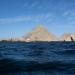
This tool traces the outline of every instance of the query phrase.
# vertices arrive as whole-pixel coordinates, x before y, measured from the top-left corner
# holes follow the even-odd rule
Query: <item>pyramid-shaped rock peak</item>
[[[75,41],[75,35],[74,35],[70,33],[64,33],[60,38],[61,41]]]
[[[26,37],[24,37],[26,41],[55,41],[55,37],[56,38],[53,34],[49,33],[47,29],[41,25],[38,26],[32,29],[32,31],[28,33]]]

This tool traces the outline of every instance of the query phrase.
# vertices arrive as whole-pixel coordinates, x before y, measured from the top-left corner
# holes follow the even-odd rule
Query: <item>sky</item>
[[[32,28],[36,27],[36,26],[41,24],[42,25],[48,29],[48,31],[58,36],[62,35],[64,32],[68,32],[73,33],[75,34],[75,0],[0,0],[0,38],[4,38],[19,37],[23,36],[27,34],[28,31],[29,33],[32,29]]]

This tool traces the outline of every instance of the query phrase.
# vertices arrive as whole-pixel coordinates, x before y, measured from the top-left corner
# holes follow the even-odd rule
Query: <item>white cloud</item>
[[[29,20],[31,18],[27,17],[18,17],[14,18],[0,18],[0,24],[7,24],[19,22]]]
[[[64,12],[63,15],[64,18],[66,23],[69,27],[71,26],[72,28],[75,24],[75,10],[68,10]]]
[[[0,18],[0,24],[10,24],[22,22],[29,22],[29,21],[38,23],[43,22],[47,22],[52,20],[53,18],[52,14],[51,13],[48,13],[44,14],[40,14],[28,16],[21,17],[9,18]]]
[[[35,2],[31,4],[30,7],[36,7],[38,4],[38,2]]]
[[[67,17],[65,16],[70,17],[68,16],[73,17],[74,16],[75,18],[75,10],[67,10],[69,11],[65,11],[63,14],[64,17]]]
[[[39,6],[39,5],[38,1],[34,1],[36,2],[30,2],[32,3],[26,2],[24,3],[23,7],[25,8],[29,8],[29,9],[33,8],[37,6]]]

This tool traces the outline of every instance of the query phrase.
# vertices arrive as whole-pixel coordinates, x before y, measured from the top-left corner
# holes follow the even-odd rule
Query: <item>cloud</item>
[[[33,17],[33,21],[39,23],[47,23],[51,21],[52,21],[53,17],[53,14],[49,13],[44,13],[46,14],[39,14]]]
[[[73,17],[74,16],[75,18],[75,10],[67,10],[69,11],[65,11],[63,14],[64,17]]]
[[[71,27],[75,25],[75,10],[68,10],[64,12],[63,15],[64,18],[66,23],[70,28],[71,25]]]
[[[10,24],[22,22],[27,22],[40,23],[41,21],[41,23],[45,22],[49,22],[53,19],[53,15],[50,13],[46,13],[44,14],[40,14],[27,16],[20,17],[10,18],[0,18],[0,24]]]
[[[37,0],[36,2],[32,3],[30,7],[36,7],[38,4]]]
[[[23,6],[23,8],[26,8],[30,10],[31,9],[37,9],[37,10],[45,8],[44,9],[47,7],[44,7],[48,5],[43,5],[43,2],[38,1],[34,1],[32,2],[25,2]]]
[[[7,24],[20,22],[25,21],[31,19],[28,17],[18,17],[14,18],[0,18],[0,24]]]
[[[39,6],[39,5],[38,1],[34,1],[36,2],[25,2],[23,6],[25,8],[30,8],[30,9],[35,7],[38,6]]]

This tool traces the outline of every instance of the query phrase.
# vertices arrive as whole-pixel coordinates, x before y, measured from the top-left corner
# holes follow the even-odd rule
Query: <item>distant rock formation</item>
[[[60,37],[59,41],[75,41],[75,35],[70,33],[65,33]]]
[[[18,37],[20,38],[12,38],[7,41],[9,41],[16,42],[14,41],[19,41],[24,42],[26,40],[22,37]]]
[[[15,42],[19,41],[24,42],[26,40],[24,38],[20,37],[18,38],[14,38],[2,39],[0,41],[6,42],[10,41],[8,42]]]
[[[24,37],[27,42],[30,41],[55,41],[56,40],[56,36],[48,32],[47,29],[42,26],[38,26],[33,29],[32,30],[32,31],[28,33],[26,37]]]
[[[39,41],[75,41],[75,35],[71,33],[65,33],[61,36],[58,38],[54,35],[51,33],[49,33],[47,29],[40,25],[38,26],[31,30],[33,31],[30,32],[25,36],[17,38],[13,38],[5,39],[0,39],[0,41],[10,41],[14,42],[17,41],[26,42]]]

